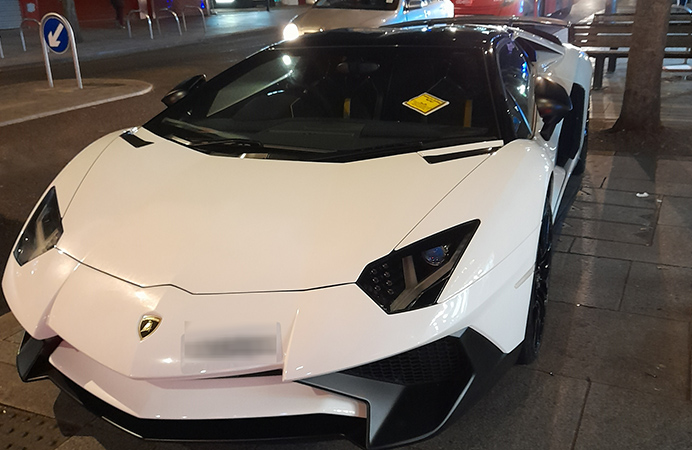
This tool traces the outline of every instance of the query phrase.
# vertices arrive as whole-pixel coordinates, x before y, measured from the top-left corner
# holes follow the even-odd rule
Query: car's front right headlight
[[[294,23],[290,23],[284,28],[283,33],[283,38],[286,40],[293,40],[299,37],[300,36],[300,32],[298,26]]]
[[[25,228],[19,239],[16,247],[13,253],[15,258],[20,266],[43,254],[55,246],[63,233],[63,229],[58,204],[56,190],[53,186],[44,197],[27,223]]]

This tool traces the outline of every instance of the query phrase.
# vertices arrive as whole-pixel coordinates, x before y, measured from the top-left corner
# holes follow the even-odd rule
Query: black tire
[[[550,194],[545,203],[541,225],[535,266],[524,341],[522,342],[517,364],[529,364],[535,361],[538,356],[542,342],[548,293],[548,284],[551,265],[552,251],[552,217],[550,203]]]

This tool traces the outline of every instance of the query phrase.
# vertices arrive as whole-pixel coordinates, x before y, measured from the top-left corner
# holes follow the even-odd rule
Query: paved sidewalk
[[[590,151],[582,186],[564,224],[554,261],[544,344],[539,360],[529,367],[514,367],[475,407],[433,439],[407,447],[413,449],[469,449],[684,450],[692,448],[691,350],[692,346],[692,147],[687,154],[652,154],[601,147]],[[43,450],[281,450],[356,449],[346,440],[288,443],[214,444],[157,443],[141,441],[91,415],[47,381],[24,384],[19,381],[13,361],[22,330],[10,312],[0,317],[0,448]],[[662,115],[665,126],[678,129],[692,126],[692,82],[684,72],[663,74]],[[621,59],[617,72],[606,76],[603,90],[592,93],[592,130],[606,129],[617,119],[624,89],[625,65]]]

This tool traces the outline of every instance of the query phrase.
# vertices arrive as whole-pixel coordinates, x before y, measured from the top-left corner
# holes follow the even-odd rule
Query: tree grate
[[[4,406],[0,406],[0,450],[53,450],[67,440],[68,437],[63,436],[55,419],[27,412]]]

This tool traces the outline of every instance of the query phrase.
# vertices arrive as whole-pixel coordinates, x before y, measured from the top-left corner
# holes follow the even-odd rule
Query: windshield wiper
[[[356,149],[347,151],[342,151],[332,155],[313,159],[313,161],[332,162],[347,162],[370,158],[376,156],[385,156],[412,152],[422,150],[424,146],[423,141],[410,141],[408,142],[382,145]]]
[[[264,144],[257,140],[242,138],[230,138],[228,139],[222,139],[190,142],[190,146],[196,148],[210,148],[216,147],[223,148],[264,149]]]
[[[173,125],[178,128],[183,130],[190,131],[202,136],[215,136],[224,139],[231,139],[235,137],[235,135],[221,131],[211,128],[190,123],[180,120],[166,117],[162,119],[162,123]]]
[[[361,148],[338,153],[333,155],[317,158],[313,161],[332,162],[348,162],[365,159],[380,157],[391,156],[420,151],[457,145],[461,145],[486,140],[486,138],[481,139],[477,136],[456,136],[454,137],[448,137],[432,139],[425,139]]]

